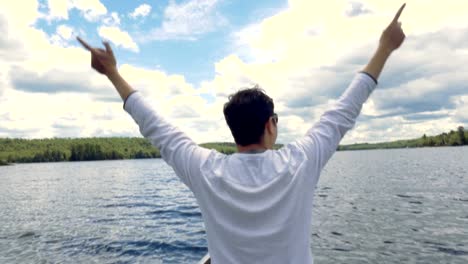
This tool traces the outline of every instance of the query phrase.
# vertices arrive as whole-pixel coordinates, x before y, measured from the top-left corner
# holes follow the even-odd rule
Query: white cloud
[[[90,21],[97,21],[101,17],[107,14],[107,9],[104,4],[101,3],[100,0],[48,0],[47,2],[49,10],[49,13],[46,17],[46,19],[51,20],[68,20],[69,16],[68,17],[69,10],[74,8],[79,9],[86,20]]]
[[[238,48],[238,52],[246,56],[250,60],[259,61],[288,59],[298,61],[302,60],[305,65],[313,63],[318,66],[326,64],[332,64],[342,56],[353,51],[357,47],[364,45],[368,42],[377,43],[380,33],[393,17],[399,7],[398,3],[390,1],[364,0],[355,3],[360,3],[359,8],[370,11],[364,16],[358,16],[350,17],[345,14],[349,11],[349,2],[338,0],[330,0],[318,7],[314,1],[290,0],[288,8],[268,18],[248,26],[234,35]],[[405,31],[408,36],[434,32],[449,27],[456,27],[463,28],[468,26],[468,22],[465,18],[468,8],[468,2],[461,0],[450,0],[446,2],[413,0],[408,2],[401,18]]]
[[[96,21],[101,17],[107,14],[107,9],[104,4],[101,3],[100,0],[70,0],[73,7],[76,8],[81,11],[84,17],[89,21]]]
[[[168,75],[161,71],[132,66],[132,65],[125,64],[120,67],[120,71],[127,77],[129,82],[141,91],[154,100],[159,99],[166,99],[183,94],[193,95],[195,90],[191,85],[186,82],[185,78],[181,75]]]
[[[237,41],[231,53],[215,63],[215,78],[203,81],[201,87],[194,87],[181,75],[171,75],[159,70],[142,68],[127,64],[121,66],[120,71],[129,82],[153,102],[157,110],[198,142],[219,141],[233,141],[222,114],[222,107],[228,95],[240,88],[260,84],[275,101],[275,109],[280,115],[279,142],[286,143],[302,135],[334,101],[346,87],[354,74],[366,63],[377,44],[380,33],[399,6],[391,1],[361,0],[350,9],[349,2],[336,0],[324,1],[319,7],[309,0],[291,0],[287,9],[251,25],[231,35]],[[37,2],[2,1],[0,8],[0,60],[9,62],[0,64],[0,136],[44,137],[67,136],[139,135],[137,128],[123,111],[119,97],[106,78],[92,71],[89,66],[89,54],[84,49],[53,42],[45,32],[33,26],[39,15]],[[465,16],[468,11],[468,3],[462,0],[432,1],[410,0],[401,19],[408,38],[400,50],[393,55],[382,74],[379,87],[365,106],[356,128],[347,135],[343,143],[385,141],[441,133],[467,123],[468,90],[465,64],[468,59],[468,25]],[[217,28],[216,1],[171,2],[165,11],[163,23],[153,36],[162,39],[194,39]],[[104,19],[105,26],[99,28],[99,34],[119,46],[137,51],[138,47],[128,33],[117,27],[118,21],[101,8],[101,12],[95,12],[88,18]],[[67,24],[58,27],[55,35],[66,43],[76,29]]]
[[[8,90],[6,96],[0,99],[0,116],[5,113],[5,109],[9,109],[8,118],[0,124],[0,137],[14,137],[16,133],[28,138],[73,137],[87,137],[96,136],[96,131],[111,131],[136,135],[134,129],[129,126],[130,119],[126,113],[121,110],[121,103],[103,103],[102,101],[90,100],[89,95],[85,94],[70,93],[58,94],[45,94],[47,93],[34,94],[13,90]],[[21,106],[27,105],[30,107],[18,107]],[[1,132],[7,130],[9,133]],[[28,131],[25,135],[24,131]]]
[[[409,0],[411,1],[406,1],[407,5],[402,16],[403,25],[408,35],[417,35],[423,33],[433,32],[447,27],[454,28],[463,28],[468,26],[468,21],[466,20],[466,16],[468,8],[468,2],[461,0],[447,0],[443,1],[433,0]],[[365,7],[371,10],[374,14],[374,16],[387,17],[392,17],[396,10],[402,3],[396,3],[393,1],[361,0]]]
[[[317,6],[313,1],[291,0],[288,8],[270,17],[248,26],[232,34],[234,53],[216,63],[216,76],[214,80],[203,83],[202,89],[216,95],[220,101],[238,88],[257,82],[274,98],[277,109],[285,122],[280,125],[279,141],[287,142],[304,133],[332,103],[346,87],[355,73],[362,69],[376,47],[382,30],[390,22],[399,6],[391,1],[355,1],[351,11],[349,2],[332,0]],[[467,93],[465,75],[461,72],[467,59],[467,38],[468,22],[465,18],[468,8],[468,1],[452,0],[448,2],[409,0],[401,19],[404,29],[408,36],[406,43],[390,59],[382,76],[378,91],[371,98],[364,108],[363,113],[376,117],[369,119],[364,118],[355,130],[345,138],[344,143],[351,143],[355,141],[375,141],[419,136],[426,128],[428,133],[440,133],[458,124],[450,116],[456,115],[459,121],[463,119],[454,101],[457,96]],[[430,5],[431,16],[424,11]],[[385,128],[373,124],[385,124]],[[438,121],[441,127],[436,129]],[[429,21],[434,16],[436,21]]]
[[[64,137],[115,136],[139,136],[138,128],[122,109],[122,102],[111,84],[105,77],[94,72],[89,65],[90,54],[81,47],[64,45],[51,42],[50,37],[42,31],[30,26],[35,19],[30,18],[26,19],[11,20],[16,23],[0,23],[0,60],[9,62],[0,64],[0,137],[22,137],[29,138]],[[209,141],[210,136],[217,131],[216,122],[207,121],[200,116],[211,117],[210,109],[192,86],[180,75],[168,75],[161,71],[139,68],[124,64],[120,71],[129,81],[151,99],[162,103],[158,105],[158,110],[168,116],[169,119],[193,135],[195,139]],[[61,25],[57,27],[55,36],[64,40],[72,37],[73,28],[68,25]],[[35,8],[21,10],[17,7],[16,14],[22,11],[34,14]],[[5,15],[0,12],[0,21],[6,20]],[[175,112],[183,105],[190,106]],[[186,120],[192,120],[188,126]],[[6,34],[12,31],[16,34]],[[1,38],[8,35],[8,39]]]
[[[134,19],[138,18],[139,17],[145,17],[149,15],[151,11],[152,7],[150,5],[146,4],[141,4],[143,5],[138,6],[134,11],[129,14],[130,17]]]
[[[4,65],[0,64],[0,98],[1,98],[5,89],[4,86],[6,88],[8,79],[7,80],[9,68],[7,65]],[[0,55],[2,58],[3,56],[0,54]]]
[[[137,44],[136,44],[128,33],[129,32],[123,31],[117,27],[102,26],[98,30],[99,35],[103,38],[108,40],[112,42],[116,45],[130,50],[135,52],[139,52],[139,49]]]
[[[111,14],[103,19],[103,23],[108,26],[116,26],[120,25],[121,21],[118,13],[116,12],[112,12]]]
[[[467,129],[468,127],[468,95],[467,95],[459,97],[456,101],[457,105],[457,106],[456,110],[453,115],[452,118],[454,122],[460,122],[460,123],[465,125],[465,129]]]
[[[197,39],[200,35],[214,31],[227,23],[227,20],[216,11],[216,7],[220,0],[192,0],[179,4],[172,0],[171,1],[164,11],[164,16],[162,24],[159,28],[153,29],[149,36],[144,36],[143,39],[150,40],[155,39],[159,40],[172,39],[187,39],[192,40]]]
[[[59,19],[57,20],[63,19],[67,20],[68,18],[68,11],[70,6],[69,4],[70,0],[49,0],[47,1],[49,10],[48,19],[50,20],[55,19]]]
[[[38,9],[39,6],[37,0],[25,0],[23,1],[1,1],[0,6],[0,16],[4,16],[2,17],[5,18],[7,24],[13,29],[17,28],[19,30],[23,31],[29,26],[35,23],[40,16]],[[9,34],[14,34],[14,31],[10,31]]]
[[[70,40],[73,36],[73,28],[69,26],[65,25],[61,25],[57,27],[57,34],[61,37],[66,40]]]
[[[67,25],[59,25],[56,30],[56,33],[50,37],[50,41],[55,45],[61,46],[63,47],[68,45],[69,41],[73,39],[74,35],[74,29],[71,27]]]
[[[0,21],[8,21],[8,23],[0,23],[0,61],[6,61],[0,65],[0,137],[55,137],[66,136],[64,130],[53,128],[57,121],[72,118],[76,119],[77,132],[74,136],[90,135],[98,129],[99,125],[94,126],[92,122],[101,118],[96,113],[105,113],[105,109],[111,109],[115,113],[121,113],[121,104],[109,103],[103,104],[93,98],[97,96],[107,96],[108,93],[115,94],[108,81],[92,71],[89,65],[89,53],[81,48],[71,47],[64,47],[51,42],[49,36],[44,32],[32,26],[35,20],[39,17],[36,2],[16,1],[2,1],[0,5]],[[57,27],[56,36],[63,40],[71,38],[72,28],[66,24]],[[118,119],[113,123],[106,124],[102,128],[118,126]],[[30,77],[34,77],[37,82],[33,82]],[[83,87],[87,88],[87,92],[83,92]]]

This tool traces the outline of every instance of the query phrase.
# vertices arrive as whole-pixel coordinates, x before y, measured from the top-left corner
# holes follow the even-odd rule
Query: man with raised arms
[[[200,147],[181,131],[169,123],[148,104],[143,95],[133,89],[118,72],[117,63],[109,43],[104,42],[105,49],[94,48],[78,37],[79,42],[92,54],[92,67],[100,73],[106,75],[116,88],[124,102],[124,108],[138,124],[141,134],[160,150],[161,156],[174,170],[177,175],[194,194],[201,211],[206,230],[209,251],[212,262],[216,264],[239,263],[273,264],[278,263],[313,263],[310,247],[313,195],[322,169],[335,151],[344,134],[353,127],[363,105],[376,86],[378,78],[389,56],[403,43],[405,36],[398,20],[405,6],[403,5],[382,34],[377,49],[364,69],[356,75],[346,90],[334,106],[323,114],[318,122],[301,138],[277,150],[273,150],[277,135],[278,116],[274,112],[273,100],[258,88],[242,90],[230,96],[224,107],[225,118],[237,145],[238,152],[232,155],[226,155]]]

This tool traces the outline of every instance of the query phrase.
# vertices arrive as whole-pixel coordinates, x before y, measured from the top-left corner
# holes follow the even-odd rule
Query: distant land
[[[359,143],[347,145],[340,145],[337,149],[341,151],[348,150],[357,150],[380,149],[407,148],[431,147],[452,146],[459,146],[468,145],[468,130],[465,130],[463,126],[459,126],[456,130],[451,130],[447,133],[443,133],[435,136],[427,136],[425,133],[422,137],[413,139],[392,141],[391,142],[373,143]]]
[[[30,139],[0,138],[0,166],[16,163],[47,162],[74,161],[109,160],[128,159],[134,159],[157,158],[161,157],[159,150],[155,148],[145,138],[129,138],[114,137],[110,138],[63,138],[41,139]],[[339,145],[338,151],[401,148],[431,147],[446,146],[457,146],[468,145],[468,132],[461,126],[454,130],[434,136],[427,136],[424,134],[421,138],[378,143],[363,143],[347,145]],[[222,153],[229,154],[236,152],[236,147],[234,143],[217,142],[215,143],[205,143],[200,145],[210,149],[214,149]],[[279,148],[283,146],[279,144],[274,147]]]

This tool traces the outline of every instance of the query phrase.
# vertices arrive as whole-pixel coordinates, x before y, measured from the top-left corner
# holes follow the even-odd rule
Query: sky
[[[238,90],[258,84],[273,98],[279,118],[279,143],[287,143],[301,137],[339,97],[357,72],[363,69],[377,47],[380,35],[403,2],[374,0],[256,0],[156,0],[152,1],[78,0],[23,0],[0,2],[0,137],[24,138],[140,136],[137,125],[122,108],[122,101],[106,77],[92,70],[90,66],[90,55],[74,38],[79,35],[94,46],[102,46],[102,40],[110,41],[118,61],[119,71],[135,89],[139,90],[166,119],[180,128],[198,143],[220,141],[233,142],[232,136],[225,122],[222,110],[228,96]],[[379,85],[364,106],[355,128],[346,135],[341,143],[378,142],[419,137],[424,134],[433,135],[468,125],[468,0],[406,0],[407,5],[400,19],[407,38],[401,48],[392,54],[379,80]]]

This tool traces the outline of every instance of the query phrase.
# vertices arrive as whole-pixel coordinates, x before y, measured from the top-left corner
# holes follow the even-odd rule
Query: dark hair
[[[264,134],[265,124],[274,112],[274,104],[272,99],[264,93],[264,91],[257,85],[252,88],[240,90],[236,93],[229,96],[229,101],[224,104],[224,116],[234,138],[236,144],[243,146],[260,143],[262,135]]]

